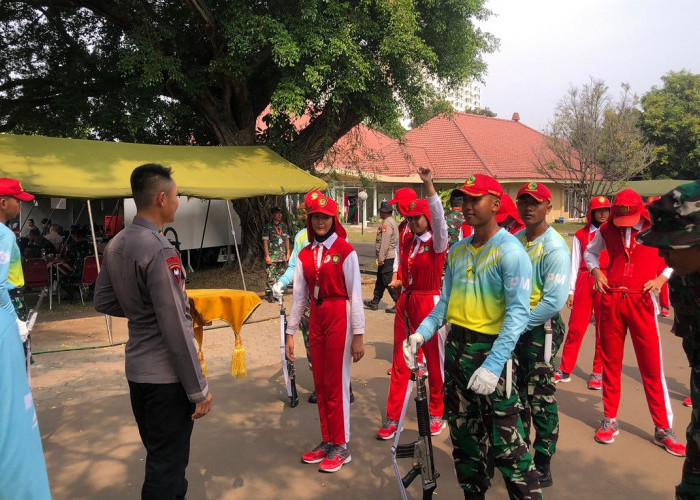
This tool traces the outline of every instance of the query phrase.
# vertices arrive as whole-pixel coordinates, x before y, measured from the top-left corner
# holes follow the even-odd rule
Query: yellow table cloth
[[[210,324],[214,320],[222,320],[228,323],[234,331],[235,339],[235,347],[232,356],[232,365],[231,372],[234,377],[246,377],[245,358],[245,353],[242,343],[240,332],[242,325],[250,315],[262,302],[256,293],[248,291],[229,289],[193,289],[187,290],[195,337],[199,345],[199,354],[203,371],[206,377],[206,368],[201,348],[203,340],[203,326]]]

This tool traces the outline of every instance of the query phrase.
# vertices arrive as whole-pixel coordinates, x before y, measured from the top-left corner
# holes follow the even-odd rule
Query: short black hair
[[[34,223],[34,219],[33,218],[29,218],[28,220],[27,218],[27,222],[31,222]]]
[[[453,207],[461,207],[463,206],[464,198],[461,196],[452,196],[450,200],[450,206]]]
[[[271,209],[271,214],[280,213],[282,213],[282,209],[280,207],[274,206]]]
[[[137,209],[143,209],[148,207],[152,204],[154,196],[159,192],[165,190],[165,184],[173,182],[172,175],[172,169],[155,163],[149,163],[138,167],[131,173],[130,182],[133,196]]]
[[[29,234],[36,237],[40,237],[41,236],[41,232],[39,228],[35,227],[29,231]]]
[[[75,231],[75,237],[81,238],[83,239],[87,238],[87,231],[83,228],[77,228]]]
[[[42,218],[41,223],[44,224],[49,224],[51,223],[50,219],[46,218]]]

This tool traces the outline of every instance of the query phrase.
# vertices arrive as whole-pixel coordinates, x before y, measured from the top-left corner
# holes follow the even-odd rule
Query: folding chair
[[[87,285],[91,285],[95,283],[98,275],[97,262],[96,258],[93,256],[89,256],[84,259],[84,261],[81,279],[78,283],[78,288],[82,304],[84,305],[83,292],[83,286]],[[102,262],[102,256],[100,256],[100,266]]]
[[[25,260],[22,264],[25,283],[25,288],[41,288],[41,295],[47,290],[49,298],[49,306],[52,310],[52,295],[48,289],[49,282],[48,271],[49,273],[47,259],[37,258]]]

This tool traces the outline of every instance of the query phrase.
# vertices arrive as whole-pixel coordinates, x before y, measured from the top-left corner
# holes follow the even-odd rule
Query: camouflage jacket
[[[674,322],[672,330],[675,335],[691,340],[696,347],[700,347],[700,274],[694,273],[688,275],[682,276],[674,274],[669,281],[671,303],[674,309]]]
[[[461,227],[464,221],[464,217],[461,210],[452,209],[445,214],[445,219],[447,224],[448,232],[448,246],[452,245],[458,241]]]
[[[286,224],[282,223],[276,225],[271,222],[264,227],[262,240],[268,240],[268,252],[272,262],[280,262],[286,260],[287,253],[285,240],[286,242],[289,238],[288,228]]]

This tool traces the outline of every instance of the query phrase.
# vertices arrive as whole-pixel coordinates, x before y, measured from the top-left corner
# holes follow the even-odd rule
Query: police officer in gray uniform
[[[372,310],[376,310],[386,288],[394,302],[393,307],[385,309],[387,313],[395,313],[396,302],[398,298],[397,291],[393,288],[388,286],[392,280],[394,264],[397,252],[397,244],[399,236],[398,225],[392,216],[393,212],[393,207],[386,202],[382,202],[379,211],[382,221],[377,230],[375,246],[375,250],[377,261],[377,276],[372,300],[364,301],[365,307]]]
[[[94,305],[97,312],[128,318],[129,339],[126,345],[125,366],[133,412],[142,441],[147,451],[145,476],[141,499],[184,499],[187,491],[185,472],[189,458],[190,439],[194,420],[206,415],[211,408],[212,398],[197,357],[188,300],[184,290],[182,267],[178,253],[161,232],[162,225],[173,221],[178,206],[177,187],[171,176],[171,169],[155,164],[146,164],[135,169],[131,176],[131,187],[137,211],[133,224],[110,241],[104,252],[102,268],[96,283]]]

